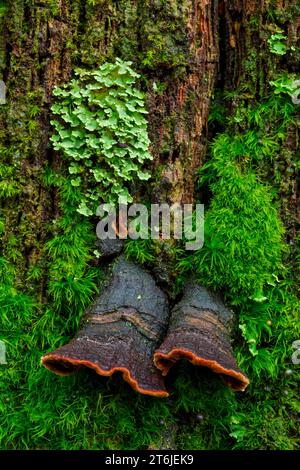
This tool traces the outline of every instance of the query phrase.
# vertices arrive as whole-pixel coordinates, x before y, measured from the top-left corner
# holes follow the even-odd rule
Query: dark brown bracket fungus
[[[42,358],[42,364],[50,370],[59,375],[69,375],[81,366],[85,366],[95,370],[100,375],[109,376],[118,371],[122,373],[124,379],[131,385],[133,389],[143,394],[161,397],[168,396],[161,373],[153,364],[153,352],[161,342],[167,326],[168,316],[168,304],[166,296],[156,285],[152,277],[145,270],[119,256],[113,265],[111,278],[108,285],[87,313],[83,326],[77,335],[71,342]]]
[[[173,308],[170,319],[168,332],[162,344],[154,353],[154,365],[161,370],[163,375],[167,374],[170,368],[180,359],[185,358],[195,365],[208,367],[215,372],[222,375],[223,380],[233,389],[244,391],[250,382],[243,372],[239,369],[235,360],[229,339],[229,326],[233,315],[223,304],[220,299],[206,289],[191,281],[186,287],[181,301]]]

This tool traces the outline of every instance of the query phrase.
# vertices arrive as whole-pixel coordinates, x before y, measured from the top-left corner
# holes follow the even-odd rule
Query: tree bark
[[[94,68],[117,56],[134,61],[134,66],[142,75],[142,85],[147,93],[147,104],[149,112],[149,133],[152,143],[154,182],[151,192],[153,200],[169,202],[193,202],[195,174],[201,164],[206,146],[207,122],[210,101],[218,63],[218,17],[216,0],[158,1],[81,1],[55,0],[51,2],[18,0],[8,2],[6,14],[1,20],[1,27],[4,33],[3,42],[3,75],[8,91],[8,103],[0,109],[1,146],[5,180],[14,181],[14,189],[3,205],[3,213],[6,221],[3,242],[4,255],[9,259],[14,255],[18,268],[19,285],[23,282],[30,265],[43,262],[41,253],[45,240],[45,225],[57,210],[57,200],[53,191],[49,193],[43,182],[43,175],[46,162],[52,164],[58,159],[48,147],[51,94],[54,86],[67,82],[76,66]]]
[[[53,87],[68,81],[77,66],[93,69],[117,56],[133,62],[133,67],[142,74],[141,86],[146,91],[149,114],[149,131],[154,159],[152,184],[150,190],[152,201],[177,202],[185,203],[194,201],[195,175],[202,164],[206,151],[209,109],[216,77],[218,86],[231,90],[244,81],[250,84],[249,100],[263,93],[271,62],[277,60],[267,52],[267,32],[272,30],[272,21],[268,15],[271,3],[266,0],[245,0],[241,1],[217,0],[133,0],[92,0],[10,1],[5,14],[0,19],[1,42],[0,69],[7,87],[7,105],[0,106],[1,175],[10,188],[1,204],[5,225],[2,247],[4,255],[18,267],[18,284],[22,285],[30,266],[38,264],[43,267],[45,263],[42,252],[46,237],[46,224],[59,209],[55,191],[46,188],[43,181],[45,164],[59,165],[59,156],[53,154],[48,143],[51,132],[49,107],[51,103]],[[277,11],[287,32],[289,45],[299,46],[300,15],[295,0],[277,0]],[[289,178],[283,189],[291,232],[293,237],[299,213],[295,179]],[[299,63],[299,54],[289,58],[288,68],[295,72]],[[44,284],[31,282],[26,286],[34,292],[44,290]],[[291,130],[290,147],[298,140]],[[245,61],[251,55],[251,68],[245,68]]]
[[[219,81],[221,87],[228,91],[237,89],[242,84],[246,91],[229,103],[232,113],[242,101],[252,103],[266,97],[270,92],[270,81],[274,79],[274,75],[282,73],[296,73],[299,77],[300,67],[300,11],[298,3],[294,0],[277,0],[273,4],[267,0],[225,0],[220,3],[222,11],[220,32],[226,40],[221,49],[220,69],[222,72]],[[286,229],[286,237],[288,242],[295,239],[300,222],[299,175],[293,163],[296,159],[295,154],[299,154],[299,139],[297,125],[291,125],[288,131],[288,137],[284,142],[274,162],[266,163],[264,160],[261,170],[265,177],[266,181],[272,181],[277,190],[280,197],[280,213]],[[272,54],[268,44],[268,39],[280,29],[286,37],[287,52],[284,56]],[[277,186],[275,182],[275,172],[279,166],[281,179]]]
[[[225,103],[227,110],[233,113],[240,103],[257,103],[266,92],[271,75],[277,66],[282,70],[299,73],[300,46],[300,13],[298,0],[7,0],[5,13],[0,13],[0,75],[7,87],[7,104],[0,106],[0,232],[4,226],[0,245],[0,253],[16,267],[16,287],[41,302],[47,303],[47,260],[44,249],[45,243],[52,235],[52,222],[60,213],[58,193],[45,184],[45,167],[57,168],[64,163],[49,145],[52,91],[55,86],[68,82],[76,67],[95,69],[105,62],[119,57],[133,62],[133,68],[141,74],[140,86],[145,91],[148,111],[148,127],[153,157],[152,180],[146,195],[154,202],[171,202],[190,203],[196,200],[195,182],[197,173],[207,157],[207,143],[217,129],[207,124],[211,101],[216,88],[230,93],[244,83],[248,87]],[[299,137],[296,124],[289,129],[289,135],[275,161],[264,162],[261,171],[266,181],[274,180],[276,165],[280,165],[281,179],[277,186],[281,200],[281,214],[286,227],[288,241],[294,240],[300,221],[299,195],[296,171],[290,156],[299,151]],[[287,36],[287,45],[296,51],[283,57],[270,54],[267,40],[277,27],[282,28]],[[162,439],[161,448],[176,448],[176,436],[180,431],[174,426]],[[30,275],[35,268],[41,269],[42,277]],[[209,192],[205,196],[205,203],[210,197]]]

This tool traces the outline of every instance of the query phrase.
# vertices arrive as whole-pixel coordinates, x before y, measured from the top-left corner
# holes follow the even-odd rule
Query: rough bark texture
[[[201,165],[205,152],[209,106],[217,70],[219,81],[231,89],[243,81],[252,83],[252,93],[261,93],[266,82],[264,75],[270,68],[270,62],[275,59],[266,53],[266,38],[270,31],[268,12],[269,2],[262,0],[225,1],[209,0],[160,1],[156,0],[115,1],[111,0],[83,1],[55,0],[51,1],[8,1],[8,11],[0,21],[3,34],[1,49],[1,68],[8,92],[8,103],[0,109],[0,134],[4,179],[11,182],[9,197],[3,208],[6,228],[3,240],[4,255],[18,263],[20,284],[31,266],[45,266],[41,253],[46,237],[46,223],[58,210],[55,193],[46,189],[43,182],[44,168],[46,161],[55,166],[59,160],[49,148],[50,118],[49,107],[53,87],[68,80],[76,66],[94,68],[117,56],[133,61],[136,69],[142,73],[142,85],[147,94],[147,104],[149,111],[149,130],[154,158],[153,182],[149,192],[153,201],[191,202],[194,197],[195,174]],[[286,176],[280,185],[284,202],[282,209],[293,238],[299,218],[299,205],[295,178],[291,171],[287,152],[285,167]],[[287,26],[289,45],[298,45],[300,17],[295,0],[284,2],[280,0],[277,6]],[[295,56],[289,58],[290,70],[297,69],[299,58]],[[45,285],[40,282],[32,287],[43,292]],[[297,139],[291,131],[290,148],[295,145]],[[221,53],[219,61],[219,35]]]
[[[153,185],[150,192],[152,200],[191,202],[193,198],[194,178],[203,158],[206,140],[208,110],[218,61],[218,27],[217,2],[193,0],[160,2],[97,0],[97,2],[60,0],[51,1],[9,1],[5,21],[1,18],[1,27],[4,32],[4,41],[1,67],[8,92],[7,105],[0,108],[1,149],[5,180],[13,183],[3,208],[6,226],[3,242],[4,255],[18,263],[19,285],[23,285],[28,269],[33,266],[44,267],[42,249],[45,241],[47,224],[58,211],[58,202],[54,191],[46,189],[43,179],[45,163],[58,167],[59,159],[49,148],[48,141],[51,132],[49,108],[53,86],[67,82],[76,66],[95,68],[107,60],[112,60],[117,56],[134,61],[134,67],[143,74],[142,85],[147,94],[147,104],[149,111],[149,130],[154,158],[154,170]],[[44,284],[30,282],[33,291],[44,291]]]
[[[7,104],[0,107],[0,196],[1,200],[0,229],[3,233],[0,247],[1,253],[16,269],[16,286],[19,292],[32,294],[33,298],[48,304],[46,297],[49,263],[43,250],[44,243],[59,233],[54,223],[60,211],[57,191],[44,185],[45,164],[55,169],[61,165],[61,156],[56,156],[49,147],[51,93],[54,86],[68,81],[77,66],[93,69],[117,56],[133,62],[133,67],[142,74],[140,85],[147,94],[147,105],[149,109],[149,131],[154,156],[153,183],[149,187],[149,195],[156,201],[163,200],[190,201],[193,197],[193,175],[203,163],[206,144],[207,116],[214,79],[217,74],[217,87],[223,92],[233,92],[240,84],[247,87],[224,103],[233,112],[243,103],[257,103],[267,87],[270,72],[278,66],[299,73],[300,8],[297,0],[8,0],[5,15],[0,16],[0,77],[7,85]],[[48,334],[30,347],[29,337],[34,337],[34,328],[43,317],[38,332],[51,331],[53,319],[65,318],[65,312],[50,311],[50,315],[36,315],[28,320],[20,300],[20,318],[9,313],[11,334],[19,336],[8,343],[17,345],[12,351],[15,367],[7,373],[1,385],[5,406],[3,416],[10,419],[7,440],[12,447],[48,448],[53,436],[65,445],[69,438],[72,446],[71,420],[62,414],[68,402],[74,408],[72,398],[73,386],[50,393],[54,382],[48,383],[48,394],[40,393],[47,381],[43,375],[37,379],[38,349],[49,347]],[[297,338],[286,339],[281,330],[279,339],[284,347],[272,346],[272,361],[278,359],[280,372],[274,381],[263,385],[264,375],[252,393],[249,389],[249,398],[232,403],[233,415],[224,415],[224,421],[220,420],[220,399],[216,401],[216,410],[203,392],[192,393],[180,408],[177,401],[171,402],[172,416],[179,418],[170,447],[178,449],[184,426],[188,428],[188,434],[200,425],[187,414],[198,409],[204,414],[204,426],[198,432],[200,436],[209,436],[211,449],[232,447],[234,431],[238,441],[238,449],[248,440],[248,448],[253,448],[251,433],[262,448],[290,448],[281,437],[296,434],[296,427],[292,431],[289,407],[292,403],[289,377],[282,374],[287,345]],[[289,138],[273,161],[261,160],[260,178],[273,182],[281,197],[280,206],[289,241],[293,241],[299,224],[299,203],[295,165],[299,149],[299,137],[296,125],[290,129]],[[86,424],[92,414],[90,449],[96,434],[97,446],[105,436],[104,448],[117,448],[119,436],[114,443],[110,437],[116,428],[109,429],[109,437],[95,424],[96,410],[94,414],[81,398],[82,389],[77,388],[76,433],[79,440],[85,438]],[[283,57],[270,54],[267,41],[278,25],[288,36],[288,45],[299,48]],[[149,429],[150,414],[138,403],[137,431],[143,418],[145,429]],[[288,313],[285,307],[273,311],[275,325],[281,315],[286,320]],[[235,411],[243,406],[241,425],[228,427],[226,423],[237,423]],[[57,330],[52,339],[54,345],[60,344],[61,323],[57,322]],[[88,410],[86,420],[77,419],[83,407]],[[214,440],[216,423],[223,440]],[[124,434],[125,446],[132,435],[131,431]],[[208,128],[212,138],[216,129],[212,123]],[[128,413],[131,419],[131,402],[127,401]],[[208,418],[210,410],[215,418],[215,423]],[[294,331],[293,323],[287,323],[289,331]],[[167,448],[164,437],[159,448]],[[211,194],[207,191],[204,202],[208,202]],[[13,329],[22,327],[22,336]],[[48,427],[47,434],[42,428],[44,421]],[[63,419],[67,421],[65,427],[58,425]],[[280,182],[274,177],[279,168]],[[195,397],[198,401],[198,408],[193,406]],[[125,405],[121,394],[118,403]],[[113,414],[108,406],[109,421]],[[185,448],[193,448],[190,440]],[[185,426],[181,414],[188,420]],[[287,408],[280,406],[285,399]],[[119,425],[119,414],[114,420]],[[110,395],[106,403],[113,401]]]
[[[48,193],[43,181],[46,162],[51,162],[51,153],[48,148],[50,125],[49,103],[52,89],[55,84],[69,79],[71,71],[70,55],[67,49],[70,31],[66,23],[66,5],[62,2],[58,2],[56,19],[50,8],[46,6],[47,2],[34,2],[30,5],[20,0],[15,2],[9,2],[4,24],[5,62],[3,74],[7,87],[7,105],[0,109],[1,159],[3,166],[4,182],[11,184],[11,190],[3,196],[8,196],[2,206],[6,224],[5,232],[2,240],[4,255],[18,265],[18,284],[23,285],[29,269],[33,266],[45,267],[42,252],[46,236],[46,224],[53,213],[57,212],[57,204],[53,204],[56,196]],[[29,283],[33,292],[44,292],[45,286],[43,282],[37,284]]]
[[[220,69],[222,73],[220,77],[221,86],[231,90],[243,85],[245,92],[241,94],[240,99],[246,99],[250,102],[265,96],[269,83],[274,77],[274,72],[281,68],[288,72],[299,73],[300,55],[299,51],[300,31],[300,10],[298,2],[291,0],[278,0],[273,3],[267,0],[249,0],[237,1],[226,0],[220,2],[222,13],[220,17],[221,22],[220,31],[227,40],[221,42],[220,61]],[[289,132],[289,137],[278,155],[274,164],[264,165],[263,171],[266,179],[276,180],[276,170],[280,170],[281,177],[277,187],[281,200],[281,216],[287,230],[287,238],[289,242],[295,238],[300,221],[299,179],[294,165],[292,156],[295,152],[299,153],[298,134],[297,127],[292,126]],[[287,38],[286,44],[289,52],[282,57],[270,53],[267,41],[270,36],[278,31],[279,26]],[[239,98],[231,103],[232,111],[239,105]]]
[[[148,97],[148,103],[150,111],[150,137],[153,144],[153,150],[155,157],[155,166],[162,165],[161,178],[158,185],[154,189],[153,199],[158,202],[168,202],[191,203],[194,199],[194,186],[196,173],[199,169],[206,149],[207,123],[211,97],[216,74],[219,56],[218,49],[218,14],[216,1],[206,0],[205,1],[177,2],[178,14],[183,9],[183,37],[185,49],[185,53],[177,73],[163,67],[161,71],[161,79],[165,86],[165,91],[158,95],[149,90]]]
[[[69,375],[81,366],[85,366],[95,370],[100,375],[109,376],[116,372],[121,372],[124,379],[137,391],[143,394],[163,397],[168,395],[160,372],[153,366],[153,350],[159,345],[166,330],[169,312],[167,298],[157,286],[149,274],[131,262],[127,261],[121,257],[115,262],[112,272],[112,277],[108,286],[106,286],[94,305],[90,308],[83,326],[75,338],[70,343],[43,357],[43,365],[59,375]]]

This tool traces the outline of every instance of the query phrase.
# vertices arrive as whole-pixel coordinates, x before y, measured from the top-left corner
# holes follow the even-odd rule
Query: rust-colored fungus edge
[[[85,360],[74,359],[63,356],[53,354],[49,354],[41,358],[41,363],[49,370],[53,372],[57,375],[64,376],[70,375],[76,369],[82,366],[90,368],[96,371],[96,373],[102,376],[110,376],[116,372],[121,372],[124,380],[136,391],[142,394],[157,397],[168,397],[169,395],[166,390],[158,390],[144,389],[139,386],[138,381],[133,378],[130,372],[127,368],[123,367],[114,367],[108,370],[104,370],[98,365],[92,362]],[[60,370],[60,366],[62,367]]]
[[[131,261],[126,260],[122,255],[114,261],[105,286],[94,302],[88,309],[77,334],[69,343],[43,355],[41,362],[44,367],[60,376],[70,375],[81,367],[86,367],[95,371],[99,376],[111,376],[116,372],[120,372],[124,380],[137,392],[155,397],[167,397],[168,395],[161,372],[153,365],[153,353],[161,341],[167,326],[169,312],[167,297],[158,287],[150,274]]]
[[[214,360],[209,360],[198,356],[192,352],[183,348],[175,348],[167,353],[160,352],[158,351],[154,353],[154,364],[161,371],[163,376],[167,375],[171,367],[180,359],[185,358],[195,365],[207,367],[217,374],[221,374],[224,381],[233,389],[237,391],[245,391],[245,390],[249,384],[249,379],[243,374],[232,369],[227,369]]]

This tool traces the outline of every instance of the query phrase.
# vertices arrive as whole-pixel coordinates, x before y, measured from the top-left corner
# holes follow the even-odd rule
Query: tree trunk
[[[45,242],[51,238],[53,227],[52,222],[60,212],[60,199],[56,189],[45,184],[45,167],[59,168],[63,164],[60,157],[50,147],[49,138],[52,133],[50,108],[53,88],[69,81],[77,66],[93,70],[105,62],[119,57],[133,62],[132,67],[141,74],[140,86],[146,93],[148,116],[148,129],[153,157],[152,178],[148,190],[148,198],[156,202],[169,202],[192,203],[199,197],[194,187],[198,171],[207,158],[207,144],[218,129],[208,123],[211,101],[217,89],[228,94],[243,85],[241,94],[225,102],[227,111],[233,112],[241,102],[254,103],[265,94],[276,67],[284,71],[299,73],[299,48],[300,14],[297,0],[163,0],[7,0],[4,9],[0,7],[0,72],[7,89],[7,103],[0,106],[0,231],[4,226],[0,245],[1,255],[16,267],[15,287],[46,304],[49,299],[47,291],[48,260],[44,250]],[[275,186],[281,197],[281,212],[289,241],[294,240],[300,219],[296,169],[291,163],[291,152],[299,152],[297,126],[290,126],[289,135],[275,161],[262,164],[261,177],[268,181],[274,178],[277,166],[281,166],[282,179]],[[270,53],[268,38],[279,27],[284,30],[290,50],[285,63],[281,56]],[[204,196],[205,202],[210,196],[209,190]],[[42,275],[34,275],[36,268]]]
[[[151,140],[155,174],[151,198],[157,201],[193,202],[195,174],[201,164],[206,147],[207,121],[210,101],[218,63],[218,2],[214,0],[201,1],[197,0],[163,2],[159,1],[78,1],[58,0],[50,3],[45,1],[26,2],[19,0],[15,2],[8,2],[7,12],[1,21],[4,38],[5,59],[2,68],[8,94],[8,104],[1,109],[1,138],[5,180],[14,182],[3,209],[6,221],[3,248],[5,256],[9,259],[13,256],[18,265],[20,285],[30,264],[40,262],[41,252],[45,239],[45,225],[52,214],[57,212],[57,202],[54,193],[47,190],[42,182],[45,162],[53,162],[53,154],[48,145],[51,95],[53,86],[67,82],[76,66],[94,68],[117,56],[132,61],[144,79],[142,85],[147,93],[147,104],[149,112],[149,135]]]
[[[222,70],[220,81],[221,87],[228,91],[243,87],[245,92],[230,102],[230,106],[232,113],[241,102],[247,103],[254,103],[274,92],[270,86],[270,82],[279,74],[294,73],[299,75],[300,53],[299,43],[300,39],[300,12],[298,3],[293,0],[277,0],[272,4],[267,0],[250,0],[236,1],[224,0],[220,31],[227,40],[221,48],[220,70]],[[293,124],[289,126],[288,137],[284,142],[275,162],[265,163],[261,170],[267,182],[272,180],[280,195],[281,202],[280,206],[282,219],[285,225],[288,241],[295,239],[300,220],[299,179],[293,161],[293,153],[299,154],[298,133],[297,127]],[[268,39],[280,29],[286,37],[287,53],[283,55],[271,53]],[[280,167],[281,181],[276,185],[275,172]]]
[[[152,201],[193,202],[195,175],[202,163],[206,149],[208,112],[217,70],[219,83],[227,89],[232,89],[244,81],[250,85],[252,96],[263,92],[274,57],[267,52],[266,37],[270,24],[267,14],[269,3],[263,0],[242,1],[192,0],[162,2],[158,0],[129,2],[124,0],[116,2],[112,0],[82,1],[57,0],[51,1],[8,1],[6,13],[1,19],[2,40],[0,69],[7,87],[7,105],[0,108],[1,149],[2,158],[3,196],[9,196],[3,204],[3,213],[6,221],[3,242],[4,255],[18,264],[19,280],[21,285],[30,264],[43,263],[40,257],[45,238],[45,226],[51,215],[57,212],[57,201],[53,192],[46,189],[43,183],[44,163],[58,159],[48,147],[51,93],[54,86],[68,81],[77,66],[93,68],[117,56],[133,61],[135,67],[142,75],[142,86],[146,90],[149,115],[149,131],[154,159],[154,174],[151,193]],[[296,9],[296,1],[283,2],[277,2],[287,25],[289,46],[297,46],[300,15],[287,16]],[[287,211],[295,221],[297,207],[295,182],[290,180],[285,186]],[[254,59],[246,70],[243,65],[250,52]],[[295,69],[299,55],[290,60],[290,68]],[[219,42],[221,49],[221,56],[219,61]],[[295,143],[291,135],[290,146]]]

